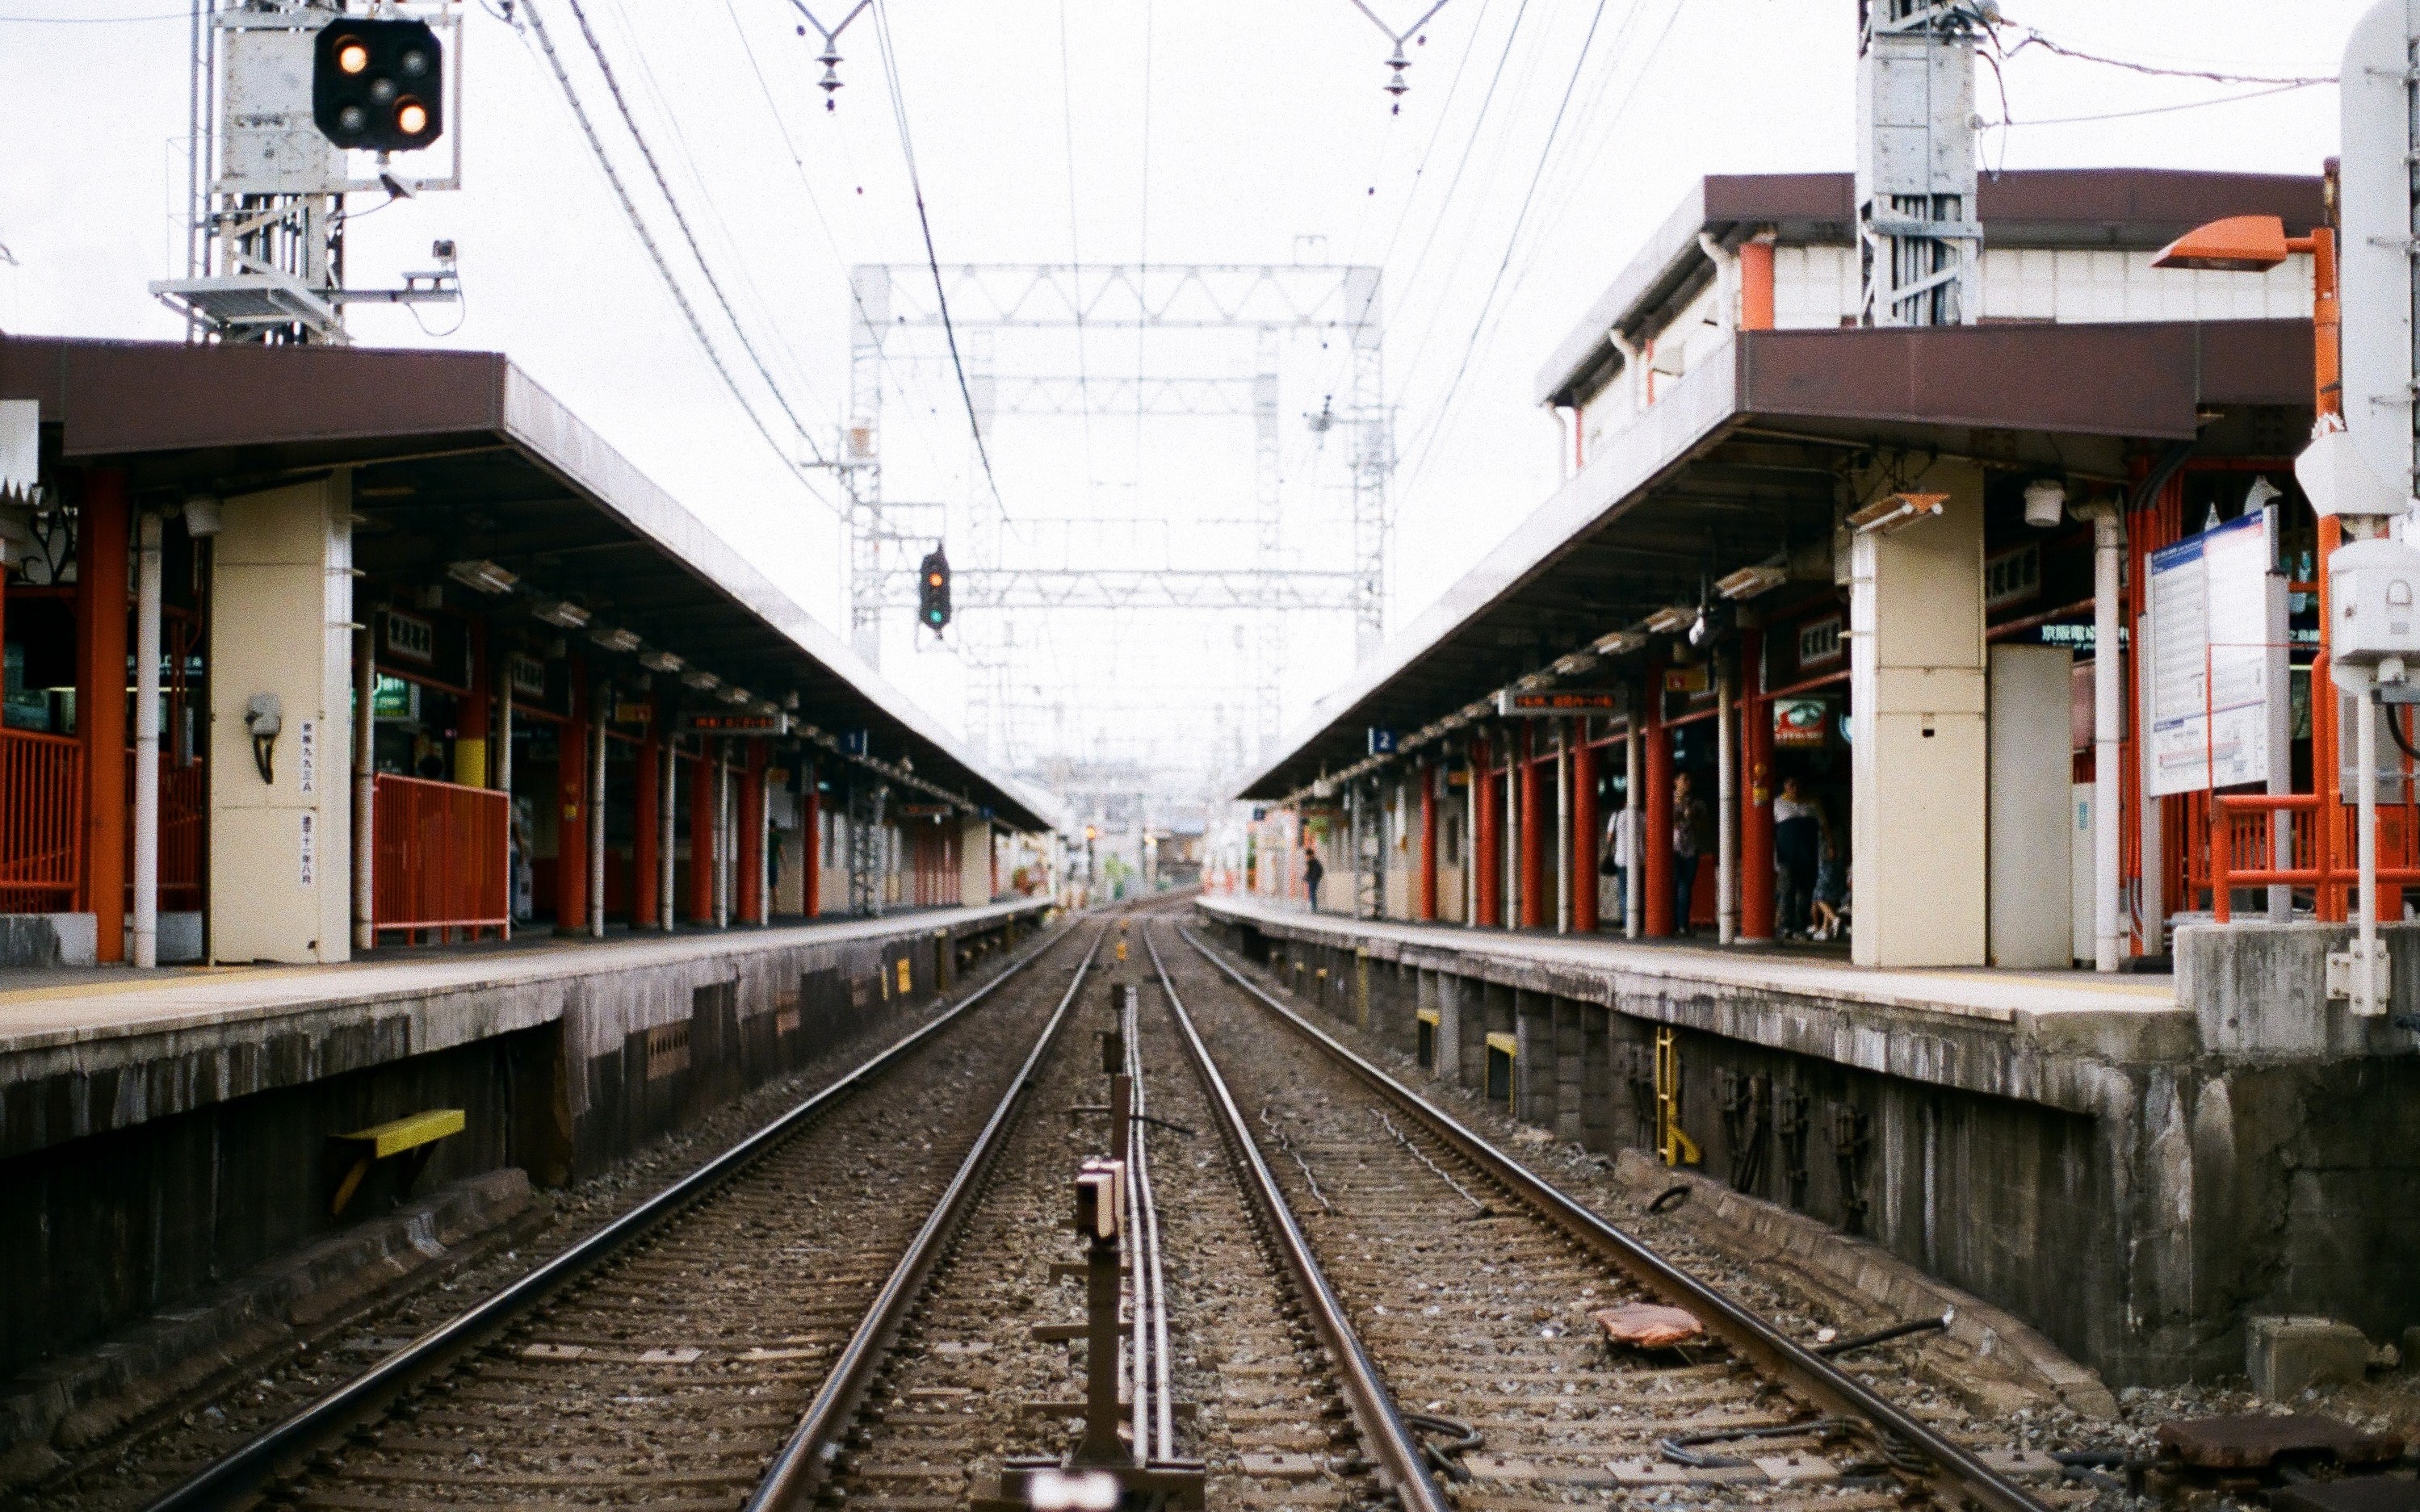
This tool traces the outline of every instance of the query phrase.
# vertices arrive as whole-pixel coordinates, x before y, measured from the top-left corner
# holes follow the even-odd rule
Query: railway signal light
[[[321,28],[316,42],[313,82],[313,115],[318,128],[337,147],[382,152],[413,150],[432,146],[442,133],[442,49],[433,29],[423,22],[359,20],[345,16]]]
[[[923,560],[919,569],[919,623],[938,634],[949,622],[952,616],[950,567],[942,549],[939,546]]]

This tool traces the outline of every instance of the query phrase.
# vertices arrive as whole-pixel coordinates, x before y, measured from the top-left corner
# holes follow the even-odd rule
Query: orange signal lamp
[[[426,130],[428,122],[428,114],[425,106],[415,100],[406,100],[397,110],[396,119],[398,130],[409,135],[418,135]]]
[[[2152,260],[2154,269],[2265,272],[2282,265],[2291,253],[2315,251],[2314,238],[2289,238],[2279,216],[2254,215],[2226,218],[2203,224],[2173,241]]]
[[[369,55],[367,48],[358,40],[340,45],[336,56],[337,65],[341,71],[349,75],[359,74],[368,67]]]

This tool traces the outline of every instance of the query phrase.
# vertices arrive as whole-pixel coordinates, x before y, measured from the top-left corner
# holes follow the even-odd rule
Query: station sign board
[[[912,803],[902,806],[898,811],[903,817],[912,819],[942,819],[952,812],[954,806],[944,803]]]
[[[679,727],[680,733],[696,734],[768,736],[786,734],[789,731],[788,716],[784,713],[761,714],[746,711],[687,710],[680,715]]]
[[[2254,512],[2152,552],[2149,560],[2150,651],[2149,792],[2159,796],[2264,781],[2269,775],[2272,703],[2284,695],[2282,648],[2266,644],[2268,583],[2274,554],[2266,511]]]
[[[1564,687],[1526,691],[1512,689],[1499,690],[1497,701],[1497,713],[1501,717],[1533,717],[1618,715],[1627,710],[1626,690],[1617,687]]]

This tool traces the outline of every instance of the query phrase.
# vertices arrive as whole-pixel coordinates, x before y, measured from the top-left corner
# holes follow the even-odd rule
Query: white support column
[[[1466,748],[1465,820],[1462,838],[1463,863],[1462,872],[1464,901],[1462,920],[1466,928],[1475,928],[1477,923],[1476,901],[1478,893],[1479,849],[1476,818],[1483,775],[1478,764],[1470,760],[1470,752]]]
[[[147,970],[158,964],[160,744],[160,676],[162,625],[162,516],[147,509],[139,517],[137,548],[135,750],[132,794],[133,820],[132,964]]]
[[[659,886],[658,890],[658,927],[668,935],[675,929],[675,908],[674,896],[676,862],[675,798],[677,792],[677,734],[665,735],[659,764],[658,841]]]
[[[1737,762],[1735,750],[1735,685],[1733,669],[1727,657],[1718,663],[1716,674],[1717,810],[1717,943],[1729,946],[1737,940],[1739,917],[1738,885]]]
[[[730,922],[735,828],[732,821],[728,737],[717,741],[715,760],[716,794],[715,914],[717,929],[727,929]]]
[[[588,779],[587,926],[590,938],[602,938],[604,931],[606,740],[610,724],[608,705],[612,691],[600,686],[592,699],[592,726],[589,735],[591,753]]]
[[[2120,653],[2120,576],[2124,522],[2118,503],[2102,502],[2094,511],[2095,576],[2094,763],[2093,806],[2095,970],[2115,974],[2122,954],[2124,928],[2120,901],[2120,816],[2123,665]]]
[[[1557,844],[1556,931],[1559,933],[1570,933],[1573,923],[1571,909],[1573,891],[1572,865],[1574,851],[1570,830],[1571,804],[1569,791],[1569,720],[1558,719],[1556,727],[1556,789],[1555,818]]]
[[[1522,915],[1521,843],[1522,836],[1518,781],[1525,758],[1508,725],[1506,732],[1508,761],[1505,779],[1503,836],[1501,867],[1503,905],[1501,926],[1509,931],[1518,931]]]

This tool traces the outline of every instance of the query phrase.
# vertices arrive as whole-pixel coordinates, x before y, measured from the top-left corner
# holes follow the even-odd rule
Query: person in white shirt
[[[1626,920],[1628,871],[1637,861],[1636,822],[1634,812],[1626,804],[1614,810],[1606,827],[1599,873],[1611,879],[1610,887],[1600,891],[1600,916],[1606,916],[1606,904],[1610,903],[1610,918],[1618,921]]]
[[[1807,933],[1813,887],[1821,851],[1823,825],[1821,806],[1803,793],[1798,777],[1786,777],[1781,794],[1773,801],[1774,855],[1781,875],[1781,914],[1778,930],[1784,939]]]

